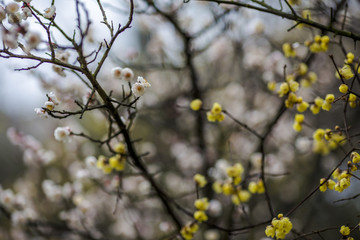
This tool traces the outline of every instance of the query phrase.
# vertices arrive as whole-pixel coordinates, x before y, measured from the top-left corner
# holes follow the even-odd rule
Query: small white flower
[[[9,14],[8,17],[8,22],[11,24],[19,24],[21,22],[22,18],[21,13],[19,12],[15,12],[17,13]]]
[[[58,141],[66,142],[70,142],[71,141],[70,136],[71,131],[69,127],[57,127],[54,132],[55,139]]]
[[[120,67],[116,67],[112,69],[112,73],[114,78],[119,79],[121,79],[122,72],[122,68]]]
[[[52,101],[47,101],[44,103],[45,107],[46,108],[51,111],[54,109],[55,105]]]
[[[133,84],[131,89],[133,93],[136,96],[134,97],[139,97],[143,95],[145,91],[145,89],[144,85],[139,82],[137,82]]]
[[[133,79],[134,75],[133,71],[129,68],[124,68],[123,70],[122,68],[121,74],[121,78],[129,82]]]
[[[45,9],[44,12],[45,12],[44,15],[45,18],[50,19],[54,17],[56,12],[56,8],[53,4],[51,7]]]
[[[4,33],[3,31],[2,38],[2,39],[7,47],[11,49],[15,49],[19,46],[18,45],[16,34],[8,33]]]
[[[56,58],[65,63],[68,63],[68,60],[70,56],[70,53],[66,51],[57,51],[55,55],[56,57]]]
[[[41,42],[41,37],[39,33],[29,32],[28,32],[25,37],[26,43],[27,41],[27,46],[26,46],[28,50],[30,50],[36,48]]]
[[[41,118],[48,118],[48,114],[47,113],[44,109],[40,108],[35,108],[34,110],[37,115]]]
[[[14,3],[9,3],[6,7],[6,11],[8,14],[12,14],[16,13],[19,9],[19,8],[18,4]]]
[[[32,17],[32,13],[30,9],[27,7],[22,7],[21,10],[22,10],[22,14],[21,15],[23,20],[25,20],[29,17]]]
[[[63,77],[66,77],[66,75],[63,68],[61,66],[53,64],[52,67],[53,71],[57,73],[59,75]]]
[[[59,105],[60,102],[59,101],[55,94],[56,93],[51,92],[47,94],[47,95],[49,99],[49,101],[53,102],[55,105]]]
[[[137,82],[141,83],[145,88],[151,87],[151,84],[144,78],[140,76],[137,78]]]

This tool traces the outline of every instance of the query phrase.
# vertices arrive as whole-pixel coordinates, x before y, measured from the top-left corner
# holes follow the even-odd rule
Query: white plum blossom
[[[19,225],[26,224],[27,221],[35,219],[36,215],[35,211],[33,209],[27,208],[21,211],[14,211],[11,216],[11,220],[13,224],[13,225],[17,226]]]
[[[55,139],[58,141],[67,142],[71,141],[70,136],[71,131],[69,127],[57,127],[54,132]]]
[[[59,105],[60,102],[56,96],[55,93],[51,92],[47,94],[47,97],[50,99],[48,100],[52,102],[56,105]]]
[[[15,195],[11,189],[7,189],[0,192],[0,203],[3,205],[8,208],[11,208],[14,203],[15,199]]]
[[[41,42],[41,37],[39,33],[29,32],[25,35],[25,39],[27,44],[26,48],[28,52],[29,51],[32,49],[36,48]]]
[[[44,103],[45,107],[46,108],[51,111],[54,109],[55,105],[52,101],[47,101]]]
[[[15,25],[20,23],[22,19],[21,13],[19,12],[15,12],[17,13],[9,14],[8,17],[8,22],[11,24],[15,24]]]
[[[61,62],[68,63],[68,60],[70,56],[70,53],[66,51],[63,51],[59,50],[55,53],[55,57],[61,61]]]
[[[120,67],[116,67],[112,69],[112,73],[113,77],[117,79],[121,79],[122,73],[122,68]]]
[[[16,49],[18,46],[17,38],[16,34],[12,33],[5,33],[3,30],[2,39],[7,47],[11,49]]]
[[[66,75],[63,68],[61,66],[53,64],[52,67],[52,68],[54,71],[55,72],[59,75],[63,77],[67,76]]]
[[[10,14],[15,14],[19,9],[19,5],[15,3],[8,3],[10,4],[6,5],[6,9],[5,7],[7,13]]]
[[[151,85],[147,80],[142,77],[139,76],[137,79],[137,82],[133,84],[131,89],[135,97],[139,97],[143,95],[144,93],[146,88],[151,87]]]
[[[42,182],[42,189],[47,198],[52,201],[57,201],[61,199],[63,195],[62,188],[62,187],[54,183],[52,180],[47,179]]]
[[[51,7],[45,9],[44,12],[44,17],[48,19],[50,19],[54,17],[56,12],[56,8],[53,4]]]
[[[40,108],[35,108],[34,110],[38,117],[43,118],[48,118],[48,114],[47,113],[44,109]]]
[[[144,78],[140,76],[137,78],[137,82],[139,82],[146,88],[151,87],[151,84]]]
[[[133,79],[134,75],[133,71],[129,68],[123,68],[121,72],[121,78],[126,81],[130,82]]]
[[[139,97],[143,95],[145,91],[145,89],[144,85],[139,82],[137,82],[133,84],[131,89],[133,93],[136,96],[134,97]]]
[[[22,12],[21,15],[23,20],[25,20],[29,17],[32,17],[32,13],[30,9],[28,8],[30,7],[23,7],[21,8]]]

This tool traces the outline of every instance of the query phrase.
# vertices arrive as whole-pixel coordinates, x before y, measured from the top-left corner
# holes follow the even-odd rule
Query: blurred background
[[[185,206],[191,206],[196,194],[192,177],[197,173],[202,173],[212,182],[222,178],[221,174],[225,167],[240,162],[245,168],[245,185],[259,177],[261,155],[259,149],[259,140],[228,117],[221,123],[207,123],[204,110],[201,127],[204,133],[199,134],[198,115],[189,109],[189,104],[200,91],[205,109],[210,109],[213,102],[218,102],[235,118],[262,134],[274,120],[284,100],[267,89],[268,82],[284,82],[284,65],[286,74],[297,73],[300,62],[306,62],[309,70],[317,74],[317,82],[309,88],[301,87],[298,95],[310,103],[318,96],[324,97],[328,93],[334,93],[338,97],[339,80],[335,78],[335,68],[328,55],[334,55],[336,64],[341,67],[345,58],[337,38],[330,34],[306,27],[290,29],[295,23],[279,17],[233,6],[193,1],[188,2],[160,0],[151,5],[148,1],[137,0],[133,26],[120,35],[98,79],[107,91],[113,91],[113,97],[121,99],[123,90],[130,91],[125,81],[114,78],[111,70],[116,66],[132,68],[136,76],[144,76],[152,86],[137,103],[136,117],[131,129],[133,139],[140,139],[136,145],[139,153],[147,153],[144,161],[166,192]],[[18,72],[13,69],[33,66],[31,62],[18,59],[1,59],[0,96],[0,185],[4,188],[24,189],[26,180],[36,175],[33,186],[44,197],[40,189],[44,179],[50,179],[60,186],[68,182],[82,182],[85,195],[90,204],[102,206],[93,213],[89,226],[95,226],[93,235],[97,236],[99,228],[115,239],[159,239],[174,229],[165,213],[156,211],[162,208],[157,200],[144,198],[151,194],[149,183],[142,178],[129,176],[123,180],[125,199],[120,208],[128,213],[124,218],[111,215],[116,196],[109,196],[100,190],[86,191],[97,187],[98,181],[108,188],[114,176],[90,183],[80,177],[86,158],[109,153],[105,148],[81,139],[75,139],[70,143],[54,142],[54,129],[59,126],[69,126],[76,132],[84,132],[97,139],[106,138],[108,123],[101,111],[87,113],[81,121],[75,116],[65,119],[39,119],[33,108],[42,107],[48,93],[54,92],[62,103],[56,109],[75,110],[74,100],[81,101],[88,91],[78,77],[69,71],[65,71],[67,77],[61,77],[53,71],[50,65],[43,64],[35,70]],[[300,134],[292,129],[295,109],[288,109],[276,123],[266,143],[266,169],[271,198],[276,213],[287,213],[318,185],[320,178],[326,177],[351,148],[350,143],[335,149],[325,156],[312,153],[312,133],[318,128],[344,127],[343,102],[333,104],[333,110],[315,116],[306,111],[306,125]],[[352,179],[352,185],[342,193],[331,191],[316,194],[290,217],[299,234],[325,228],[334,229],[318,235],[313,239],[339,239],[338,227],[345,224],[355,225],[359,221],[357,200],[333,202],[357,195],[359,183]],[[250,202],[233,208],[230,197],[213,193],[210,184],[203,194],[221,203],[221,210],[211,216],[211,223],[230,228],[243,227],[245,223],[256,223],[270,219],[264,195],[254,195]],[[345,1],[303,1],[301,5],[294,6],[297,11],[310,10],[313,18],[326,25],[331,8],[338,9],[334,25],[339,28],[345,13]],[[86,1],[85,5],[91,20],[91,30],[84,49],[91,54],[109,35],[96,1]],[[6,134],[11,127],[36,139],[31,141],[46,151],[50,164],[44,166],[31,163],[30,153],[10,142]],[[238,235],[230,235],[207,226],[203,226],[194,239],[264,239],[264,227]],[[70,5],[75,5],[74,0],[56,1],[56,21],[69,35],[76,27],[76,13]],[[128,5],[126,1],[103,1],[103,5],[114,26],[126,23],[128,16]],[[328,52],[311,54],[304,45],[304,40],[311,40],[317,34],[328,34],[331,39]],[[346,1],[349,5],[345,22],[345,29],[357,32],[359,8],[357,1]],[[359,130],[359,109],[347,109],[347,122],[354,134]],[[297,52],[296,58],[286,58],[281,50],[284,42],[292,43]],[[342,47],[358,56],[358,44],[344,38]],[[56,208],[45,214],[43,209],[38,211],[50,219],[59,219],[61,209]],[[41,11],[48,7],[48,1],[33,1],[34,6]],[[33,19],[29,19],[31,29],[46,34]],[[66,43],[55,30],[54,37],[59,45]],[[126,119],[132,119],[132,114],[125,109],[121,112]],[[55,203],[44,199],[42,203],[50,209]],[[76,54],[70,51],[70,61],[76,62]],[[275,7],[280,8],[278,1],[267,1]],[[355,83],[353,90],[359,91],[359,84]],[[357,148],[358,139],[354,136],[354,143]],[[191,36],[190,44],[184,36]],[[184,222],[191,219],[184,214]],[[194,77],[198,86],[194,89]],[[340,168],[346,169],[346,161]],[[143,220],[155,219],[151,223]],[[95,62],[89,68],[97,67]]]

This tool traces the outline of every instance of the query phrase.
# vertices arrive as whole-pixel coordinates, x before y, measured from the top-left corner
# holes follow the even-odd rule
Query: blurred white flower
[[[9,33],[7,33],[3,31],[2,34],[2,39],[6,46],[11,49],[16,49],[18,46],[17,38],[16,34],[8,32]]]
[[[122,73],[122,68],[120,67],[116,67],[112,69],[112,73],[114,78],[119,79],[121,79]]]
[[[214,199],[209,202],[209,204],[208,211],[209,215],[213,217],[217,217],[221,215],[222,213],[222,206],[221,202],[215,199]]]
[[[144,78],[140,76],[137,78],[137,82],[141,83],[145,88],[151,87],[151,84]]]
[[[66,51],[59,50],[55,53],[55,57],[61,61],[61,62],[68,63],[68,60],[70,56],[70,53]]]
[[[51,92],[47,94],[47,95],[49,99],[49,101],[53,102],[56,106],[57,105],[60,103],[58,99],[55,94],[56,93]]]
[[[53,64],[52,67],[52,68],[54,71],[55,72],[60,75],[60,76],[65,77],[66,75],[62,67],[58,65]]]
[[[145,89],[144,85],[138,82],[137,82],[133,84],[131,89],[133,93],[136,96],[134,97],[139,97],[143,95],[145,91]]]
[[[49,19],[53,18],[56,12],[56,8],[53,4],[51,7],[45,9],[44,12],[44,17],[48,19]]]
[[[55,105],[52,101],[46,101],[44,104],[45,108],[46,108],[51,111],[54,109]]]
[[[40,108],[35,108],[34,110],[38,117],[39,116],[41,118],[48,118],[48,114],[47,113],[44,109]]]
[[[0,203],[4,205],[4,206],[8,208],[12,207],[13,204],[15,200],[15,196],[12,190],[11,189],[7,189],[0,192]]]
[[[6,5],[6,9],[5,7],[7,13],[9,14],[13,14],[17,12],[19,9],[19,8],[18,4],[14,3],[8,3],[10,4]]]
[[[133,79],[134,75],[133,71],[129,68],[123,68],[121,71],[121,78],[129,82]]]
[[[57,127],[54,132],[55,139],[58,141],[66,142],[70,142],[71,140],[69,136],[70,136],[71,131],[69,127]]]
[[[29,17],[32,17],[32,13],[30,9],[27,7],[23,7],[21,8],[22,12],[21,15],[23,20],[25,20]]]

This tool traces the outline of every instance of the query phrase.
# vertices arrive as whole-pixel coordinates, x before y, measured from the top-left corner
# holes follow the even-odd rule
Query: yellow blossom
[[[360,161],[360,154],[356,152],[352,152],[350,156],[351,159],[354,164],[359,163]]]
[[[302,63],[298,66],[298,70],[297,70],[300,75],[305,75],[308,71],[308,66],[304,63]]]
[[[285,95],[289,92],[290,89],[288,84],[287,82],[283,82],[282,84],[281,82],[278,92],[279,97],[281,97]]]
[[[269,81],[271,82],[268,82],[267,86],[268,90],[273,91],[275,91],[276,87],[276,83],[273,81]]]
[[[350,93],[348,99],[349,102],[355,102],[357,98],[355,94]]]
[[[339,86],[339,90],[340,92],[345,94],[345,92],[346,94],[348,90],[348,86],[346,84],[342,84]]]
[[[231,183],[227,182],[228,183],[224,183],[222,186],[222,190],[225,196],[226,195],[231,195],[234,191],[234,189]]]
[[[105,174],[107,174],[111,173],[112,169],[113,168],[109,165],[109,161],[106,157],[102,155],[101,154],[98,158],[97,162],[96,163],[97,168],[101,169]]]
[[[225,116],[222,112],[222,108],[220,104],[216,102],[215,102],[212,107],[211,111],[207,112],[207,118],[209,122],[213,122],[217,121],[220,122],[224,120]]]
[[[113,170],[114,168],[117,171],[122,171],[124,169],[126,161],[126,158],[118,154],[109,158],[109,164]]]
[[[208,219],[208,217],[204,211],[202,211],[198,210],[200,211],[195,211],[194,216],[195,219],[199,222],[207,221]]]
[[[341,225],[340,232],[343,236],[346,236],[350,234],[350,228],[346,226],[342,225],[344,226],[342,226]]]
[[[340,78],[339,74],[340,72],[341,77],[345,80],[347,80],[353,77],[354,75],[354,73],[353,73],[351,68],[350,65],[345,64],[338,72],[337,70],[335,74],[337,78]]]
[[[284,239],[286,235],[290,232],[293,226],[289,218],[287,217],[285,217],[281,214],[279,214],[278,217],[273,219],[270,226],[267,226],[265,232],[266,236],[271,237],[276,237],[276,239]]]
[[[201,109],[202,105],[202,101],[199,99],[196,99],[192,100],[190,104],[190,108],[194,111],[197,111]]]
[[[121,154],[125,154],[126,150],[125,149],[125,144],[123,143],[117,143],[119,144],[115,145],[114,150],[115,152]]]
[[[208,198],[200,198],[202,199],[198,199],[194,202],[194,206],[199,210],[204,211],[208,209],[209,205]]]
[[[294,57],[296,56],[296,52],[293,48],[289,43],[284,43],[282,46],[282,47],[285,57]]]
[[[203,175],[199,174],[197,174],[194,176],[194,180],[200,188],[204,187],[207,183],[206,179]]]
[[[347,60],[346,58],[345,63],[350,64],[353,62],[354,57],[355,57],[353,53],[349,52],[349,54],[348,52],[346,56]]]
[[[305,112],[309,106],[309,104],[307,102],[303,101],[301,103],[297,105],[297,111],[300,112]]]
[[[212,186],[213,190],[218,194],[222,193],[223,189],[222,191],[222,186],[220,182],[216,181],[215,181]]]

